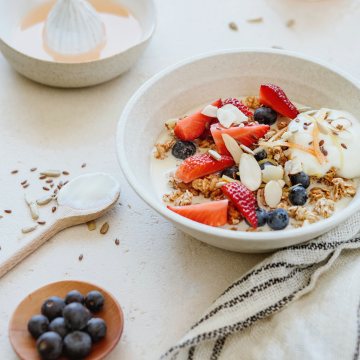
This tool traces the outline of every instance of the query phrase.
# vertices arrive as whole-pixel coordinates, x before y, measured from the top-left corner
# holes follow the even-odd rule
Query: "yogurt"
[[[289,148],[290,158],[301,161],[304,170],[308,175],[321,177],[325,175],[332,167],[336,168],[339,176],[350,179],[360,177],[360,142],[358,138],[360,135],[360,123],[354,116],[347,112],[343,111],[328,109],[321,109],[317,111],[309,111],[299,114],[297,118],[291,121],[288,128],[288,134],[290,134],[287,140],[289,143],[296,144],[308,149],[314,149],[314,127],[318,126],[318,135],[319,147],[323,155],[323,160],[322,162],[314,155],[306,151],[295,148]]]
[[[67,206],[79,210],[86,210],[102,208],[111,204],[120,193],[120,187],[118,182],[111,176],[105,173],[94,173],[82,175],[76,178],[71,181],[59,191],[57,198],[59,205]]]

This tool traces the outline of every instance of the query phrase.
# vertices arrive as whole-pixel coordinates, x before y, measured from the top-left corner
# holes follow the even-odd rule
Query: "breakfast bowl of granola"
[[[122,169],[129,183],[142,199],[179,229],[208,244],[233,251],[250,252],[269,251],[307,241],[323,234],[338,225],[360,209],[360,196],[358,192],[360,173],[360,142],[356,139],[360,134],[360,87],[351,77],[316,60],[289,52],[269,50],[230,50],[194,58],[165,70],[151,79],[140,88],[128,103],[119,122],[117,134],[118,155]]]

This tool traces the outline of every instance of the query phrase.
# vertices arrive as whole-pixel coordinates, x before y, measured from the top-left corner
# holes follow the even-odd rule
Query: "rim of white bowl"
[[[106,57],[93,60],[88,60],[80,62],[63,62],[47,60],[38,58],[25,53],[16,48],[10,43],[0,36],[0,41],[2,44],[18,54],[29,59],[44,63],[50,64],[54,64],[58,66],[64,66],[62,67],[73,66],[81,66],[85,64],[93,64],[98,62],[102,62],[113,58],[125,53],[137,47],[142,45],[150,40],[154,34],[157,26],[157,19],[156,6],[154,0],[147,0],[151,3],[152,9],[152,13],[151,17],[152,19],[152,23],[151,27],[148,32],[147,35],[138,42],[131,46],[126,49]]]
[[[360,199],[353,200],[346,208],[328,218],[306,226],[306,227],[286,229],[278,231],[255,232],[235,231],[227,229],[205,225],[186,218],[167,209],[160,199],[153,199],[148,190],[142,187],[133,173],[130,165],[127,159],[124,144],[126,120],[134,105],[141,96],[155,83],[168,74],[182,67],[191,63],[200,61],[206,58],[219,56],[224,54],[253,53],[265,53],[286,56],[311,62],[321,66],[341,76],[360,90],[360,82],[351,75],[338,68],[323,61],[315,57],[300,54],[296,52],[284,50],[255,48],[233,49],[225,49],[213,52],[209,52],[185,59],[166,68],[155,75],[148,80],[135,92],[126,105],[118,122],[116,139],[117,155],[123,173],[128,182],[137,194],[141,198],[150,206],[165,218],[181,225],[210,236],[225,237],[229,239],[247,241],[259,241],[284,240],[293,237],[303,237],[322,232],[325,229],[331,229],[343,222],[353,214],[360,209]],[[246,240],[242,237],[246,233]]]

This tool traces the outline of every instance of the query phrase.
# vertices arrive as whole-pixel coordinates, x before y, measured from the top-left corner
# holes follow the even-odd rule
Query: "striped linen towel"
[[[359,358],[360,326],[360,215],[359,212],[343,224],[326,234],[310,242],[280,250],[271,255],[226,289],[223,293],[194,325],[182,339],[162,356],[162,360],[192,360],[242,359],[246,360],[319,359],[333,360]]]

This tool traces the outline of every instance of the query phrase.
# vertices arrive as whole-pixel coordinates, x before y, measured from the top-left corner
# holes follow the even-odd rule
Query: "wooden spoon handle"
[[[52,223],[48,223],[37,230],[32,234],[28,234],[22,239],[19,241],[23,241],[25,244],[20,250],[3,260],[4,261],[0,260],[0,278],[3,276],[25,258],[33,252],[51,238],[66,227],[66,224],[60,219],[56,218]]]

